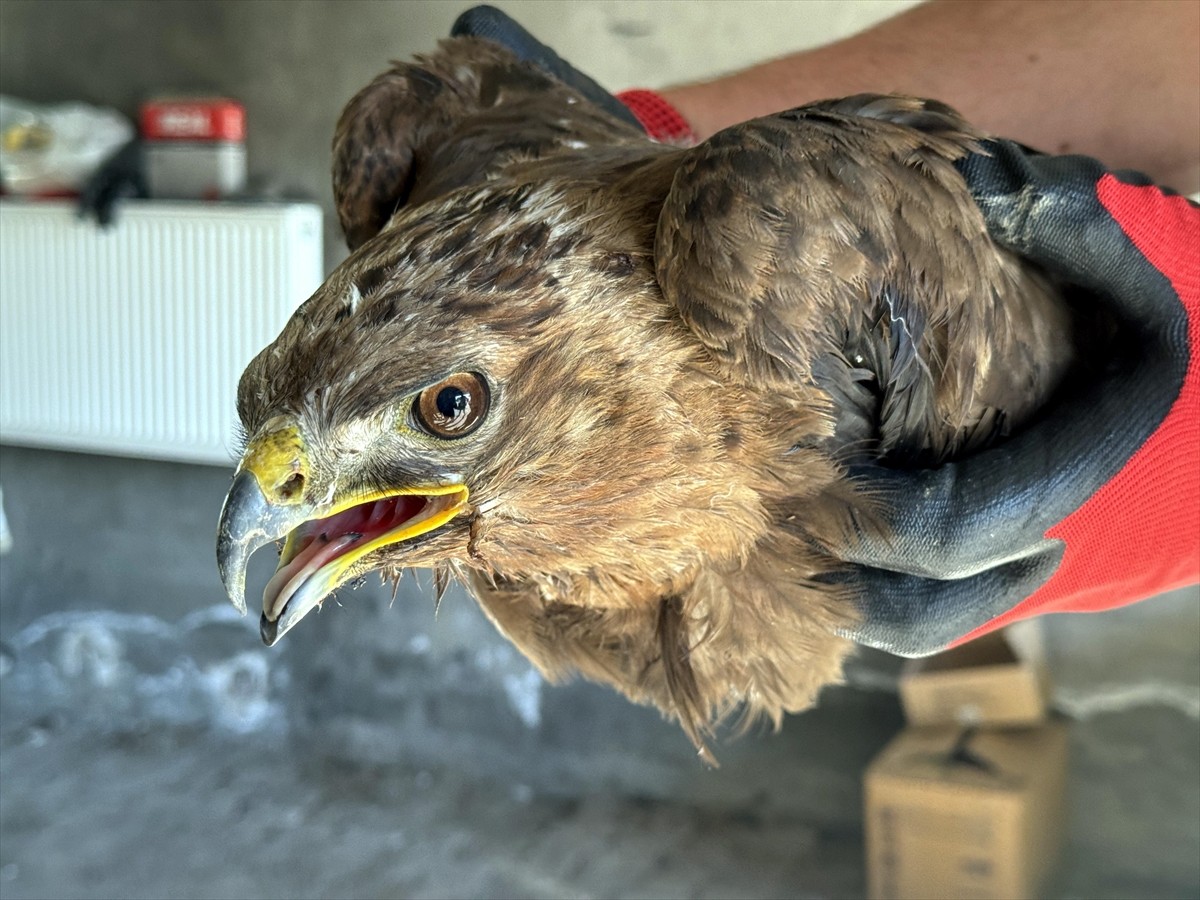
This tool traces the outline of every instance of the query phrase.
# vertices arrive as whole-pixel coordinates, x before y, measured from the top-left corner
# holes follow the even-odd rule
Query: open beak
[[[319,502],[311,499],[308,456],[297,427],[275,419],[249,444],[221,511],[217,540],[218,567],[230,601],[245,614],[245,573],[250,556],[264,545],[284,539],[278,569],[265,588],[260,629],[264,642],[271,646],[339,585],[371,568],[361,564],[365,557],[380,548],[419,537],[441,527],[465,508],[469,490],[462,484],[408,485],[389,491],[330,497]]]

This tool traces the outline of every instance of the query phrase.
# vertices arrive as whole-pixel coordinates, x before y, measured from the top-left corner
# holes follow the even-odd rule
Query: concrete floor
[[[677,728],[593,685],[545,686],[463,594],[449,594],[436,618],[428,585],[406,582],[394,605],[372,585],[346,596],[273,649],[262,648],[255,624],[222,604],[211,558],[212,525],[229,474],[213,469],[4,447],[0,469],[15,546],[0,561],[0,898],[42,897],[854,897],[863,895],[860,773],[903,723],[894,687],[898,661],[871,653],[854,662],[848,686],[827,690],[817,710],[788,720],[780,734],[755,734],[719,744],[720,770],[704,769]],[[1200,602],[1191,590],[1103,616],[1051,620],[1046,632],[1059,709],[1073,717],[1070,814],[1065,857],[1045,897],[1195,897],[1200,889]]]
[[[452,768],[362,767],[313,762],[275,748],[159,734],[88,741],[63,737],[6,748],[2,777],[36,787],[5,798],[0,892],[6,897],[545,897],[851,897],[863,891],[857,838],[792,817],[759,815],[750,810],[716,812],[681,803],[598,794],[566,797],[537,793],[525,786],[466,780]]]
[[[108,733],[76,729],[57,717],[3,733],[0,760],[0,895],[6,898],[203,897],[546,897],[860,897],[864,889],[859,830],[807,812],[803,794],[730,806],[705,800],[633,795],[602,789],[564,793],[471,774],[448,755],[443,765],[371,765],[324,758],[277,739],[184,728]],[[1156,830],[1153,805],[1163,799],[1178,768],[1167,764],[1167,771],[1143,779],[1150,795],[1137,815],[1113,806],[1077,833],[1046,897],[1195,897],[1197,883],[1158,876],[1154,857],[1186,854],[1192,838]],[[1128,853],[1114,856],[1088,833],[1117,828]],[[815,784],[831,773],[800,757],[791,763]],[[1075,794],[1093,773],[1076,767]]]

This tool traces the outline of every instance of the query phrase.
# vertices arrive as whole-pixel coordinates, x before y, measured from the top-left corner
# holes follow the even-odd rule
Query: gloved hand
[[[610,114],[634,126],[640,125],[628,108],[592,79],[569,64],[506,14],[494,7],[483,5],[468,9],[457,18],[451,29],[451,37],[474,37],[490,40],[503,46],[520,59],[533,64],[559,81],[567,85]]]
[[[858,642],[912,657],[934,653],[1023,618],[1053,612],[1100,610],[1133,602],[1167,590],[1200,581],[1200,245],[1200,209],[1134,175],[1110,172],[1094,159],[1037,155],[1009,142],[997,141],[959,165],[997,241],[1084,290],[1118,318],[1132,345],[1089,389],[1044,412],[1036,425],[995,448],[931,470],[865,469],[854,473],[858,484],[879,499],[884,538],[865,530],[841,554],[848,567],[841,575],[863,611],[863,624],[848,635]],[[571,85],[587,84],[587,95],[609,109],[613,98],[496,9],[479,6],[460,17],[452,33],[494,40]],[[681,116],[652,91],[621,94],[651,137],[677,141],[689,131]]]
[[[491,6],[476,6],[461,14],[452,26],[451,36],[484,38],[500,44],[524,61],[534,64],[553,77],[571,87],[613,116],[641,128],[656,141],[687,146],[695,143],[695,136],[685,119],[668,103],[653,91],[639,90],[624,91],[614,96],[588,76],[573,67],[503,12]]]
[[[1111,172],[1089,158],[1040,156],[998,140],[959,165],[997,241],[1081,289],[1116,315],[1134,347],[1081,395],[1043,413],[1038,423],[1000,446],[937,469],[909,472],[878,469],[858,473],[860,486],[881,496],[889,540],[862,535],[843,557],[854,566],[847,577],[861,604],[865,620],[851,638],[904,656],[933,653],[1018,620],[1046,613],[1108,609],[1200,580],[1200,209],[1183,198],[1165,193],[1140,176]]]

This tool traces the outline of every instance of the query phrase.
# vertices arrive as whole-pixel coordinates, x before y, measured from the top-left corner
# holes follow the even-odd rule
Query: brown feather
[[[397,63],[351,99],[338,121],[333,142],[333,187],[339,219],[351,250],[378,232],[403,204],[424,202],[455,188],[484,182],[513,163],[559,152],[569,143],[593,141],[605,147],[621,136],[636,141],[639,133],[599,111],[568,88],[489,42],[467,37],[444,42],[440,52],[408,64]],[[530,98],[536,99],[536,115],[528,115]]]
[[[250,435],[275,415],[294,416],[311,448],[310,492],[390,487],[458,472],[469,486],[472,510],[419,541],[376,550],[357,568],[423,566],[462,573],[495,624],[551,679],[580,673],[674,716],[701,750],[712,726],[735,709],[773,720],[811,705],[823,685],[839,680],[855,608],[826,578],[839,566],[830,552],[850,521],[869,521],[872,506],[844,476],[847,457],[884,455],[901,465],[961,453],[1020,424],[1052,390],[1066,362],[1064,307],[1041,275],[994,245],[953,163],[981,137],[946,106],[907,98],[866,96],[814,105],[731,128],[690,151],[657,146],[496,46],[463,38],[412,65],[396,65],[351,100],[335,134],[334,184],[340,218],[354,252],[246,371],[239,389],[239,413]],[[484,373],[492,386],[492,409],[471,437],[440,442],[404,424],[415,392],[459,370]]]

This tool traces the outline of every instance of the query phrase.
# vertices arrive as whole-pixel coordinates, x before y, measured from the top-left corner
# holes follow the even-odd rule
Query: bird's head
[[[231,600],[243,611],[248,556],[268,543],[283,541],[279,567],[263,594],[263,639],[272,644],[340,585],[373,570],[396,573],[406,567],[470,568],[494,578],[557,578],[616,569],[662,585],[684,576],[699,545],[736,552],[763,530],[762,514],[737,480],[727,453],[729,412],[701,396],[711,385],[656,288],[647,236],[632,226],[599,225],[552,188],[492,185],[401,212],[380,234],[359,248],[293,316],[277,339],[254,359],[240,381],[237,407],[248,441],[222,512],[218,540],[219,565]]]

